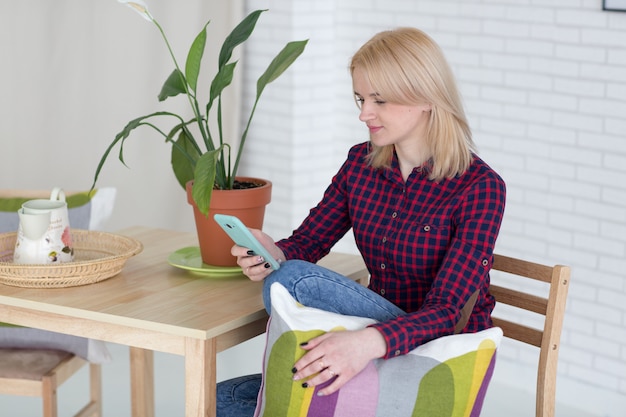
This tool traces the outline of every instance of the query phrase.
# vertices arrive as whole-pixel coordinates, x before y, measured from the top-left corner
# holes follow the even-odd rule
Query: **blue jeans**
[[[401,309],[378,294],[355,282],[339,274],[314,264],[298,260],[291,260],[282,264],[280,269],[272,273],[265,279],[263,291],[264,302],[267,312],[271,315],[270,286],[275,282],[281,283],[297,301],[306,306],[346,315],[372,318],[378,321],[385,321],[406,313]],[[256,405],[257,397],[261,384],[261,375],[257,374],[224,381],[217,385],[217,417],[253,417]]]
[[[216,417],[252,417],[255,411],[258,395],[262,381],[261,374],[254,374],[240,377],[221,382],[217,384],[216,404]]]

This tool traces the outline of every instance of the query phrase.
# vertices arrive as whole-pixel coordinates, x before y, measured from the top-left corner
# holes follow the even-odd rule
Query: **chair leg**
[[[90,364],[90,395],[91,401],[95,406],[94,417],[102,417],[102,378],[101,365],[97,364]]]
[[[90,401],[79,412],[74,415],[74,417],[102,417],[102,394],[101,371],[101,365],[97,364],[89,364],[89,375],[90,397]]]
[[[57,403],[56,378],[56,374],[48,375],[42,378],[42,391],[43,413],[43,417],[57,417],[57,409],[58,405]]]

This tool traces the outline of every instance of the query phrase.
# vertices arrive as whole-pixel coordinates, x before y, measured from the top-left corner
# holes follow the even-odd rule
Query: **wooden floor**
[[[155,353],[155,363],[156,417],[184,416],[183,361],[179,356]],[[103,366],[103,377],[104,417],[130,417],[128,350],[125,346],[108,344],[114,361]],[[481,417],[534,417],[534,405],[532,396],[522,391],[496,383],[491,383]],[[220,354],[218,358],[218,380],[226,379],[241,374],[242,369],[249,373],[257,372],[265,339],[260,336],[250,341]],[[59,393],[59,417],[71,416],[80,407],[79,399],[87,395],[87,371],[82,372],[62,387]],[[0,396],[0,417],[35,417],[41,415],[41,400],[34,398]],[[556,417],[598,417],[558,403]],[[235,371],[227,363],[237,363],[239,369]],[[250,355],[250,351],[259,352],[259,356]],[[492,382],[496,382],[497,374]]]

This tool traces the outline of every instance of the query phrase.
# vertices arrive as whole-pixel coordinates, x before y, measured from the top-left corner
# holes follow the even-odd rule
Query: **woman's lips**
[[[370,133],[371,134],[377,133],[378,131],[382,129],[382,126],[368,126]]]

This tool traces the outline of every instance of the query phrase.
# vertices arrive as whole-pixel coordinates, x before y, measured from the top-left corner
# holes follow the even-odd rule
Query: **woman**
[[[363,369],[373,359],[402,355],[430,340],[457,332],[476,332],[492,326],[490,315],[495,301],[488,291],[492,255],[505,206],[505,186],[501,177],[475,154],[475,148],[453,76],[441,50],[431,38],[413,27],[378,33],[357,51],[350,64],[355,99],[360,111],[359,118],[369,129],[369,142],[355,145],[318,204],[289,238],[275,242],[259,230],[252,231],[283,266],[273,273],[267,264],[245,248],[234,246],[232,251],[246,275],[256,281],[265,279],[264,294],[266,307],[270,312],[269,286],[274,282],[281,282],[300,303],[329,311],[376,319],[379,323],[358,331],[331,332],[310,340],[302,347],[307,352],[292,368],[294,380],[305,380],[304,389],[334,379],[319,395],[332,394]],[[315,264],[351,228],[371,276],[369,290]],[[259,375],[222,382],[218,388],[218,416],[252,415],[260,382]]]

